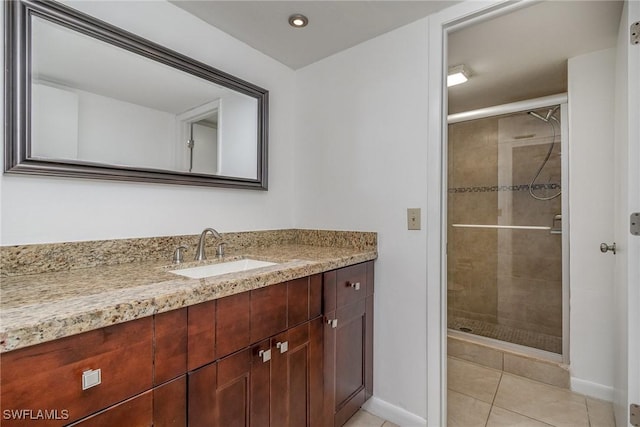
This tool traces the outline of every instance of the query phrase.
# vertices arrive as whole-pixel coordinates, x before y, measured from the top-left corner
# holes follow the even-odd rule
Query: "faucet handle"
[[[187,248],[187,246],[183,245],[181,245],[174,250],[173,259],[173,263],[175,264],[179,264],[183,262],[184,261],[184,257],[183,253]]]
[[[226,242],[220,242],[217,246],[216,252],[216,256],[219,257],[224,257],[225,251]]]

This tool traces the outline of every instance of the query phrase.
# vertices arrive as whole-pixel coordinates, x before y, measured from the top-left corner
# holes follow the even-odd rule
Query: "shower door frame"
[[[455,331],[453,335],[462,335],[475,341],[488,343],[505,350],[515,350],[554,361],[569,364],[569,323],[570,319],[569,312],[569,226],[569,144],[570,136],[568,132],[568,93],[553,95],[453,114],[447,116],[447,125],[457,123],[502,115],[528,111],[556,105],[560,106],[561,175],[562,259],[562,354],[558,355],[534,348],[497,340],[480,336],[470,333],[460,332],[447,328],[447,333]],[[448,222],[448,157],[448,138],[443,138],[442,155],[442,179],[443,227],[442,231],[445,253],[443,257],[445,267],[442,272],[444,291],[448,286],[447,268],[448,256],[446,252],[446,241]],[[448,304],[443,309],[447,317]]]
[[[446,235],[442,235],[446,228],[447,219],[446,204],[446,197],[443,193],[447,170],[443,163],[446,159],[447,119],[447,88],[446,83],[448,34],[455,30],[535,4],[536,0],[482,0],[473,2],[461,2],[429,16],[428,45],[428,99],[427,176],[426,189],[427,197],[426,220],[430,225],[426,243],[427,257],[426,263],[427,275],[427,321],[426,325],[427,345],[427,409],[430,426],[447,425],[447,322]],[[564,176],[570,172],[566,168]]]

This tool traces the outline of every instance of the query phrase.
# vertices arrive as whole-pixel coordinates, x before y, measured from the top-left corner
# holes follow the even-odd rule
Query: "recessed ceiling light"
[[[289,23],[292,27],[299,28],[305,27],[308,23],[308,18],[305,16],[301,14],[294,14],[289,17]]]
[[[468,80],[471,75],[470,71],[469,71],[463,64],[448,68],[447,82],[447,86],[449,87],[464,83]]]

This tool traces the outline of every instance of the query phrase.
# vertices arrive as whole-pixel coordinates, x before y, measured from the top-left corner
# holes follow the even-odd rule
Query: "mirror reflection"
[[[261,154],[258,99],[173,67],[121,48],[33,15],[31,19],[31,72],[30,159],[70,163],[228,177],[254,180],[259,179]]]

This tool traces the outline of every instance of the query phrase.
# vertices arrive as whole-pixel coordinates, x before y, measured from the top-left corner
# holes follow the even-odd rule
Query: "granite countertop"
[[[200,262],[187,262],[178,266],[161,261],[137,262],[114,265],[103,265],[66,271],[50,272],[3,277],[0,289],[0,353],[147,316],[326,271],[375,259],[377,255],[375,248],[332,247],[297,244],[282,244],[263,247],[245,248],[237,252],[229,251],[223,261],[248,258],[275,262],[279,264],[247,271],[199,279],[192,279],[170,273],[169,270],[222,261],[218,258]]]

